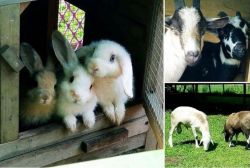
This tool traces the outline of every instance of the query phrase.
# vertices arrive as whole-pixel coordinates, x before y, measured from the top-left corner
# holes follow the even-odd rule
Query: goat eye
[[[93,86],[92,84],[89,89],[91,90]]]
[[[112,54],[110,58],[110,62],[114,62],[115,59],[115,55]]]
[[[69,82],[72,83],[74,80],[74,76],[72,76],[69,78]]]

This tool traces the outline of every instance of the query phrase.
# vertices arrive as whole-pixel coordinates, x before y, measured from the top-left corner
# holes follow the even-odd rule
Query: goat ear
[[[229,16],[226,14],[228,13],[223,12],[225,11],[221,11],[217,14],[220,18],[225,17]]]
[[[241,18],[242,18],[241,13],[238,11],[236,11],[236,16],[240,17]]]
[[[221,18],[213,20],[207,21],[207,28],[210,29],[215,29],[222,28],[228,24],[229,20],[229,18],[228,17],[225,17]]]

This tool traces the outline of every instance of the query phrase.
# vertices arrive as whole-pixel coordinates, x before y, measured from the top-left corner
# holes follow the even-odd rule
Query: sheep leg
[[[195,127],[191,127],[192,129],[193,134],[195,138],[195,144],[196,148],[199,148],[198,139],[198,138]]]
[[[250,147],[250,135],[248,135],[247,144],[245,148],[246,149],[248,149],[249,151]]]
[[[168,140],[170,148],[171,147],[173,147],[172,135],[175,129],[175,128],[178,124],[178,123],[171,121],[171,127],[169,133],[169,139]]]
[[[232,143],[233,137],[233,136],[232,134],[229,138],[229,147],[234,147],[236,145]]]

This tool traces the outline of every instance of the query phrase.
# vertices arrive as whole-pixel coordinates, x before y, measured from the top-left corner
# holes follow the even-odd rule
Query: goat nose
[[[197,51],[189,51],[188,50],[187,55],[193,57],[198,57],[199,56],[199,52]]]

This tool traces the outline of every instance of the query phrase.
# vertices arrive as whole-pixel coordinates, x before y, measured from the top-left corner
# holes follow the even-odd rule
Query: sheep
[[[192,131],[194,135],[195,140],[195,144],[196,148],[199,148],[199,146],[203,141],[204,149],[206,152],[209,148],[210,143],[214,144],[211,138],[210,132],[209,131],[209,127],[206,114],[192,107],[184,106],[180,106],[173,110],[171,114],[171,127],[169,133],[169,140],[168,140],[170,147],[173,147],[172,134],[176,127],[177,127],[177,132],[181,132],[181,124],[183,124],[187,126],[191,126]],[[202,134],[202,138],[200,142],[200,144],[198,144],[198,137],[196,131],[196,129],[197,127]]]
[[[202,57],[198,64],[192,67],[187,67],[180,80],[181,81],[233,81],[240,70],[240,66],[244,60],[246,56],[248,45],[248,38],[247,31],[249,27],[248,23],[242,18],[240,12],[236,12],[236,16],[230,18],[229,23],[223,28],[218,29],[217,32],[220,42],[218,43],[205,42],[202,52]],[[227,13],[221,12],[218,16],[227,16]]]
[[[197,63],[200,58],[201,54],[201,50],[203,46],[203,36],[207,28],[211,29],[224,27],[228,21],[227,17],[209,21],[205,19],[200,9],[200,0],[193,0],[193,7],[185,7],[184,0],[175,0],[175,11],[173,16],[169,19],[165,21],[167,26],[166,27],[166,31],[164,35],[164,80],[167,84],[167,82],[178,82],[187,66],[192,66]]]
[[[237,138],[239,133],[243,133],[246,136],[247,142],[245,149],[250,149],[250,111],[241,111],[239,112],[230,114],[227,119],[225,123],[223,132],[224,132],[225,141],[228,142],[229,142],[229,147],[232,147],[236,145],[232,143],[232,141],[235,134],[236,136],[236,144],[237,142]]]

